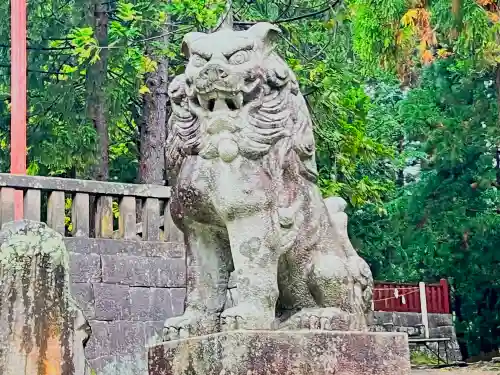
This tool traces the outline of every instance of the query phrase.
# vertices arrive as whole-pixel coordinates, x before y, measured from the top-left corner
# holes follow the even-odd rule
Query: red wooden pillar
[[[26,0],[11,0],[11,154],[11,174],[26,174],[26,150],[27,152],[26,137],[27,99],[27,45],[26,41],[27,27],[27,13]],[[15,200],[15,220],[23,219],[23,191],[16,191]]]
[[[450,308],[449,287],[448,283],[446,279],[441,279],[440,282],[442,288],[443,302],[444,313],[449,314],[450,314],[451,309]]]

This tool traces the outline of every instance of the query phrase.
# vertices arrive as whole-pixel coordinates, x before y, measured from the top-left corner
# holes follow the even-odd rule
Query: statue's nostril
[[[220,78],[225,78],[229,75],[228,74],[224,69],[220,68],[218,70],[218,74]]]
[[[214,81],[219,79],[223,79],[227,78],[229,74],[228,73],[223,67],[216,65],[211,65],[209,66],[208,66],[200,72],[200,77],[210,80]]]

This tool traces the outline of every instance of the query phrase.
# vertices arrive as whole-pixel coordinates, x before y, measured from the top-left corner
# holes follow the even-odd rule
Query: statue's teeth
[[[239,92],[241,93],[236,94],[238,95],[233,99],[233,101],[235,105],[238,109],[242,107],[243,103],[243,93]]]
[[[199,95],[197,96],[200,104],[204,109],[208,109],[209,107],[209,100],[205,99]]]
[[[228,108],[228,106],[225,100],[218,98],[220,99],[216,99],[215,102],[213,110],[215,111],[220,110],[227,110]]]

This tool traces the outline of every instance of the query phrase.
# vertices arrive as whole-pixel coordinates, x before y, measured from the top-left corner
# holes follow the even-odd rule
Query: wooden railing
[[[53,229],[66,236],[108,238],[137,239],[138,227],[143,240],[156,241],[160,239],[160,227],[168,227],[161,215],[172,190],[167,186],[118,183],[49,177],[13,175],[0,173],[0,223],[4,223],[14,220],[14,197],[16,189],[24,192],[24,218],[39,221],[44,221]],[[137,206],[142,210],[141,223],[137,223]],[[71,231],[68,231],[67,219],[68,215],[71,222]],[[114,219],[118,210],[118,220]],[[93,212],[95,220],[90,220]],[[92,201],[95,207],[90,207]]]
[[[401,283],[377,282],[375,284],[373,296],[375,311],[400,312],[422,312],[422,306],[420,290],[420,285],[417,283],[413,284]],[[442,278],[439,283],[431,284],[425,284],[425,289],[427,309],[427,313],[435,313],[450,314],[450,303],[448,282]]]

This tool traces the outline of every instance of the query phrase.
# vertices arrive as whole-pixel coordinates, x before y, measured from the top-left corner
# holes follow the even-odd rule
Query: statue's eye
[[[229,63],[232,64],[237,65],[242,64],[248,61],[250,56],[249,51],[242,50],[235,53],[229,58]]]
[[[207,62],[208,61],[201,56],[196,54],[194,54],[191,58],[191,63],[196,67],[200,67],[204,66]]]

